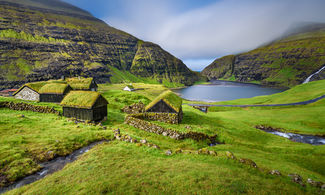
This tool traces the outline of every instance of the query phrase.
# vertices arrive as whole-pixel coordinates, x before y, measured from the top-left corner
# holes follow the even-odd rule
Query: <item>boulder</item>
[[[239,161],[244,164],[248,165],[252,167],[257,168],[257,166],[255,162],[250,159],[240,158]]]
[[[146,144],[147,142],[147,140],[143,139],[139,141],[141,142],[139,143]]]
[[[322,182],[315,181],[310,178],[309,178],[306,180],[308,181],[306,182],[312,186],[320,188],[322,187],[323,184],[324,186],[324,183]]]
[[[304,187],[305,187],[305,184],[303,183],[303,179],[300,175],[296,174],[290,174],[287,176],[291,177],[292,181],[299,184]]]
[[[277,170],[271,170],[269,173],[273,175],[277,175],[280,176],[281,174],[281,172]]]
[[[170,150],[168,150],[164,153],[169,156],[170,155],[172,154],[172,151]]]
[[[216,156],[217,156],[217,152],[213,151],[209,151],[209,155]]]
[[[230,151],[226,151],[226,156],[231,159],[235,159],[234,160],[236,159],[235,155],[231,152]]]

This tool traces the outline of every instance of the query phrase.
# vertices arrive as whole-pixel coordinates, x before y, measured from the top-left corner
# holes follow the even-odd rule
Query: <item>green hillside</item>
[[[89,13],[62,1],[54,0],[46,0],[42,1],[36,0],[0,0],[0,89],[7,88],[17,87],[26,82],[42,80],[57,79],[63,75],[68,76],[75,76],[94,77],[98,83],[109,82],[115,79],[110,67],[113,67],[125,73],[155,81],[159,83],[168,82],[183,85],[192,85],[199,77],[193,72],[180,60],[171,55],[156,44],[142,41],[127,33],[114,28],[94,17]]]
[[[90,194],[124,193],[151,194],[189,194],[193,193],[206,194],[321,194],[322,190],[307,183],[306,179],[325,182],[325,150],[324,145],[318,146],[294,142],[285,138],[267,133],[255,128],[256,125],[264,125],[282,129],[286,131],[307,134],[325,135],[324,127],[325,123],[324,111],[325,101],[321,100],[310,105],[262,108],[225,108],[204,113],[187,105],[183,105],[184,116],[182,122],[178,125],[159,122],[153,122],[179,132],[199,132],[209,135],[217,135],[217,141],[223,143],[212,147],[208,146],[209,141],[196,141],[191,139],[175,140],[165,136],[147,132],[124,124],[125,113],[120,110],[125,106],[141,101],[145,104],[149,104],[157,96],[168,89],[161,85],[134,83],[136,89],[143,89],[132,92],[123,91],[124,84],[99,84],[99,90],[108,101],[108,120],[104,122],[102,126],[95,126],[84,123],[76,123],[61,116],[23,111],[17,111],[1,108],[0,117],[0,149],[1,169],[0,186],[9,183],[40,169],[39,163],[51,159],[56,155],[65,155],[80,147],[96,140],[107,139],[112,139],[115,129],[119,128],[122,134],[137,139],[137,143],[115,140],[96,146],[73,163],[67,164],[65,168],[36,182],[8,192],[8,194]],[[295,87],[288,91],[275,95],[262,97],[272,102],[280,103],[290,96],[299,96],[303,100],[324,94],[324,81],[317,81]],[[237,158],[250,159],[256,163],[258,169],[227,157],[227,151],[231,151]],[[302,176],[305,187],[293,182],[287,174],[295,173]],[[278,170],[283,174],[280,176],[268,174],[272,170]],[[1,97],[0,101],[23,101],[10,98]],[[36,104],[54,106],[59,110],[58,105],[50,103],[33,103]],[[207,150],[217,152],[217,156],[205,154]],[[146,139],[148,143],[144,145],[138,142],[142,139]],[[172,150],[172,156],[164,154],[168,149]],[[152,144],[160,146],[155,148]],[[249,99],[241,101],[249,102]]]
[[[262,84],[270,86],[276,86],[291,87],[301,83],[310,75],[318,70],[325,65],[325,24],[313,24],[311,25],[305,26],[286,36],[267,45],[258,48],[251,51],[233,56],[227,56],[217,59],[203,70],[202,74],[206,76],[210,79],[219,79],[244,82],[250,82]],[[321,77],[318,76],[313,79],[324,79],[325,77],[321,76]]]

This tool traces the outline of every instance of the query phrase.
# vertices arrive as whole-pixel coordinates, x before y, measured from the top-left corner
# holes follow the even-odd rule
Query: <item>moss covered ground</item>
[[[37,166],[38,161],[29,156],[41,156],[49,151],[55,151],[60,154],[69,153],[74,149],[95,140],[111,137],[114,129],[119,128],[121,133],[130,135],[138,140],[145,139],[150,143],[158,145],[160,149],[115,140],[107,143],[96,146],[73,163],[69,164],[62,170],[29,185],[7,192],[11,194],[104,194],[110,193],[117,194],[235,194],[243,193],[252,194],[314,194],[321,193],[318,189],[309,185],[303,187],[291,181],[287,174],[296,173],[303,177],[325,182],[325,145],[315,146],[291,141],[287,139],[258,130],[254,127],[261,124],[296,132],[325,135],[325,123],[324,119],[325,99],[309,105],[271,108],[245,108],[241,109],[225,108],[211,112],[205,113],[186,105],[183,106],[184,116],[182,123],[178,125],[158,123],[167,127],[185,132],[190,130],[205,133],[211,135],[218,134],[217,140],[224,143],[209,148],[207,140],[198,142],[190,139],[176,140],[164,136],[146,132],[127,125],[123,123],[125,115],[120,109],[124,106],[141,101],[147,104],[167,88],[161,85],[136,83],[132,85],[138,90],[131,92],[123,91],[124,84],[99,85],[99,90],[109,102],[108,109],[108,120],[103,123],[107,130],[100,127],[83,124],[76,124],[56,115],[1,109],[0,116],[0,151],[1,159],[6,158],[11,159],[11,163],[0,165],[9,166],[11,171],[4,171],[6,175],[13,172],[17,175],[22,175],[32,172]],[[211,150],[218,152],[218,156],[190,154],[173,154],[169,156],[164,154],[167,149],[174,151],[178,149],[189,150],[196,150],[207,147]],[[239,158],[249,158],[255,162],[260,169],[255,169],[225,157],[225,151],[231,151]],[[301,99],[310,99],[311,95],[308,88],[318,89],[318,94],[324,87],[324,82],[312,82],[303,86],[306,93],[301,92]],[[275,102],[287,101],[288,92],[282,92],[283,98],[280,94],[268,97]],[[274,168],[281,172],[283,176],[274,176],[266,173]],[[13,100],[9,98],[0,98],[0,101]],[[21,162],[32,164],[20,167]],[[22,113],[25,117],[21,118]]]

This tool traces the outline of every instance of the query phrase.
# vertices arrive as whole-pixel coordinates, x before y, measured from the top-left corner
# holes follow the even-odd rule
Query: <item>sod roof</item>
[[[126,87],[128,87],[129,89],[133,89],[135,88],[131,85],[126,85]]]
[[[49,83],[43,86],[39,91],[39,93],[44,94],[63,94],[65,91],[69,86],[70,85],[58,82],[52,82],[54,83]]]
[[[161,94],[150,103],[147,105],[145,109],[146,111],[153,107],[156,104],[161,100],[163,100],[163,101],[177,112],[179,112],[181,110],[182,102],[182,98],[181,98],[171,91],[167,91]]]
[[[61,103],[62,106],[70,107],[83,108],[91,109],[101,95],[100,93],[93,91],[71,91],[70,93],[65,96]]]
[[[38,93],[39,93],[39,91],[43,86],[47,84],[47,82],[45,81],[41,81],[43,82],[37,82],[27,83],[25,84],[21,87],[14,93],[12,94],[15,95],[19,92],[19,91],[25,87],[29,87],[30,88]]]
[[[75,90],[85,90],[89,89],[92,82],[93,82],[93,78],[81,78],[75,77],[77,78],[70,78],[66,79],[66,82]]]

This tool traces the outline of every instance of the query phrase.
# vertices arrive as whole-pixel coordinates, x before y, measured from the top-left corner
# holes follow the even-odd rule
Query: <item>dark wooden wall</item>
[[[177,113],[177,112],[162,100],[161,100],[158,102],[153,106],[149,109],[146,111],[149,112],[165,113]]]
[[[107,116],[107,105],[104,106],[91,109],[78,108],[70,107],[63,107],[63,116],[67,117],[80,119],[82,120],[86,120],[97,121],[101,120],[105,117]]]
[[[63,94],[40,94],[40,102],[61,102],[65,95]]]

